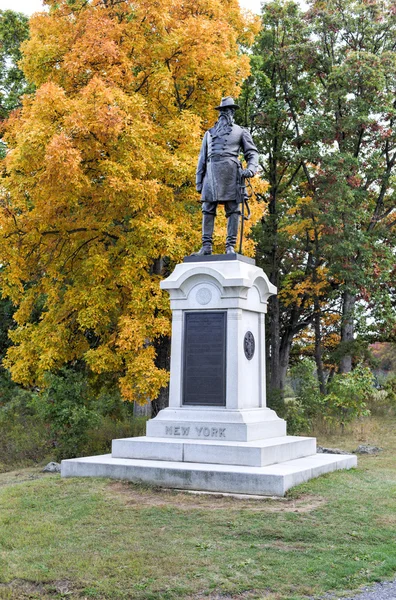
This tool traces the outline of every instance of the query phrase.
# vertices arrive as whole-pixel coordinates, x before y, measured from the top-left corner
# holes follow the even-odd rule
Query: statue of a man
[[[226,97],[221,100],[220,106],[216,107],[219,112],[219,117],[217,123],[205,133],[199,157],[196,176],[196,189],[201,195],[203,219],[202,224],[202,246],[197,255],[210,255],[212,251],[212,241],[216,212],[218,203],[224,204],[227,222],[226,254],[235,253],[234,247],[237,239],[239,217],[241,213],[241,204],[244,200],[245,191],[244,180],[255,175],[258,168],[258,151],[248,130],[234,124],[234,113],[237,106],[232,97]],[[241,150],[247,163],[247,168],[243,169],[238,157]]]

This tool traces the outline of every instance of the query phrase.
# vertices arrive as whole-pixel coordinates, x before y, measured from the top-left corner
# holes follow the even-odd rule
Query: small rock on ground
[[[328,448],[320,446],[317,446],[317,453],[332,454],[336,454],[347,455],[351,453],[340,449],[336,448]]]
[[[60,473],[61,471],[61,466],[59,463],[55,462],[50,462],[43,468],[42,472],[56,473]]]
[[[356,450],[354,450],[355,455],[356,454],[376,454],[382,451],[382,448],[374,446],[366,445],[359,445]]]

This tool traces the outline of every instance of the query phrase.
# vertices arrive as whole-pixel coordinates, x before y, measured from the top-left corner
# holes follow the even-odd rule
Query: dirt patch
[[[107,489],[111,496],[120,498],[126,504],[134,508],[139,509],[150,507],[172,507],[181,510],[248,510],[252,512],[288,512],[305,513],[313,511],[324,504],[325,498],[309,495],[303,495],[296,499],[282,498],[272,499],[274,498],[250,499],[218,495],[202,495],[155,488],[145,488],[129,482],[119,481],[109,482]]]
[[[73,583],[67,580],[62,580],[45,583],[34,582],[21,579],[16,579],[7,584],[0,584],[0,600],[52,600],[55,598],[81,598],[80,594]]]

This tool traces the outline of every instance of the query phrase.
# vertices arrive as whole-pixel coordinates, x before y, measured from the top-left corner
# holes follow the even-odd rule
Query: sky
[[[0,0],[0,9],[9,9],[29,15],[35,12],[43,10],[41,0]],[[242,7],[252,10],[253,12],[260,13],[261,7],[261,0],[239,0]]]

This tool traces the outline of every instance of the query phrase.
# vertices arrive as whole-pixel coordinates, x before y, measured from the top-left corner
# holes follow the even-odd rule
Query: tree
[[[25,15],[9,10],[0,10],[0,122],[5,119],[12,110],[20,106],[20,99],[23,94],[31,90],[26,81],[22,72],[18,66],[18,62],[21,58],[20,45],[28,36],[29,32],[28,19]],[[0,141],[0,157],[4,157],[5,149],[4,144]]]
[[[319,40],[313,62],[319,84],[318,109],[307,125],[307,134],[315,139],[318,150],[323,143],[326,150],[316,151],[318,170],[315,194],[322,213],[324,251],[329,267],[329,275],[336,283],[341,299],[341,347],[340,372],[349,372],[352,367],[357,303],[361,300],[369,302],[374,316],[377,308],[389,314],[388,335],[393,321],[389,293],[390,274],[394,263],[395,203],[394,179],[396,155],[396,129],[395,124],[396,54],[394,44],[396,17],[392,2],[330,1],[323,8],[315,3],[307,17],[312,21],[314,34]]]
[[[352,368],[358,307],[365,303],[371,317],[382,314],[382,324],[388,323],[388,335],[391,328],[391,300],[388,294],[394,247],[394,177],[395,147],[394,104],[396,54],[394,48],[396,18],[391,3],[328,0],[312,4],[304,14],[294,2],[274,2],[263,7],[263,28],[255,47],[252,74],[243,92],[247,108],[245,118],[250,124],[265,157],[263,163],[264,175],[270,182],[268,195],[269,215],[257,230],[259,260],[279,289],[279,297],[273,300],[270,318],[270,343],[271,389],[282,393],[292,340],[308,325],[315,329],[315,355],[323,391],[325,382],[323,372],[323,322],[334,309],[340,313],[338,360],[340,372],[346,372]]]
[[[1,124],[11,111],[20,106],[20,99],[23,94],[30,90],[22,72],[18,66],[18,62],[21,58],[20,45],[29,35],[28,19],[25,15],[8,10],[0,10],[0,133],[1,131]],[[14,310],[12,303],[9,299],[0,299],[0,359],[4,358],[6,350],[10,345],[10,341],[8,337],[8,332],[14,325],[12,317]],[[5,144],[0,139],[0,159],[5,157]]]
[[[213,108],[224,93],[237,95],[240,84],[249,71],[249,58],[240,52],[239,45],[250,43],[258,24],[242,17],[237,0],[149,0],[98,0],[88,3],[84,0],[49,1],[50,11],[32,17],[30,39],[24,43],[22,65],[26,77],[38,88],[35,94],[24,98],[22,110],[12,113],[6,126],[6,140],[10,150],[4,162],[1,223],[0,254],[4,268],[1,274],[2,291],[17,305],[15,328],[5,362],[15,381],[25,384],[44,383],[45,373],[82,359],[94,373],[115,375],[125,399],[142,402],[155,397],[167,382],[168,374],[157,361],[158,344],[170,336],[170,318],[167,295],[160,291],[159,282],[165,271],[197,245],[200,231],[200,207],[192,182],[203,129],[216,118]]]
[[[302,155],[299,119],[306,113],[308,104],[315,91],[309,83],[306,71],[307,50],[310,40],[310,30],[298,5],[292,2],[276,2],[263,6],[262,29],[256,43],[252,60],[252,74],[245,83],[242,95],[243,112],[241,117],[245,125],[250,126],[263,158],[261,164],[263,177],[270,184],[265,198],[268,204],[268,211],[254,231],[257,244],[256,258],[278,289],[278,296],[271,298],[268,316],[269,383],[271,400],[277,404],[281,402],[293,339],[312,322],[314,314],[314,292],[321,297],[323,290],[323,273],[316,257],[317,251],[318,230],[316,210],[308,193],[306,177],[310,175],[306,159]],[[293,98],[293,113],[288,105],[287,98]]]

